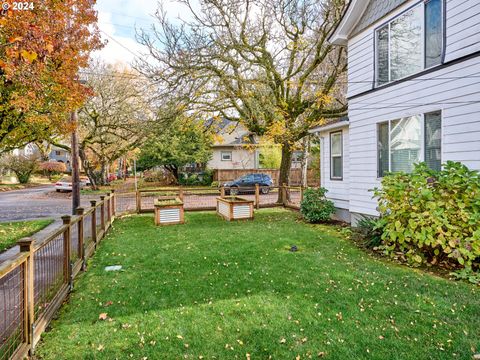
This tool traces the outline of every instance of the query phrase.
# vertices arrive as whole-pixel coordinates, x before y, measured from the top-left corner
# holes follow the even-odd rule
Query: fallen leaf
[[[183,337],[184,336],[180,335],[175,336],[179,339],[183,339]]]
[[[99,320],[106,320],[108,317],[107,313],[101,313],[99,316]]]
[[[281,345],[282,344],[286,343],[286,339],[284,338],[283,337],[280,341]]]

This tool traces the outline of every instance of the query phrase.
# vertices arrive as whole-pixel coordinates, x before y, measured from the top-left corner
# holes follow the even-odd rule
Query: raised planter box
[[[227,196],[222,198],[221,197],[217,198],[217,213],[224,218],[229,221],[233,220],[246,219],[253,219],[254,215],[254,200],[249,200],[235,196]]]
[[[163,199],[155,200],[154,204],[155,218],[155,225],[165,225],[184,224],[184,208],[183,203],[180,199],[176,198],[170,199]]]

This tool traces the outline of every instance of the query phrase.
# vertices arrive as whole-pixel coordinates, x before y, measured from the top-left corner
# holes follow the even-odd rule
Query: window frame
[[[330,150],[329,156],[330,160],[330,180],[337,181],[343,181],[343,177],[344,171],[343,167],[344,163],[343,159],[344,155],[343,142],[343,130],[337,130],[339,131],[329,132]],[[332,155],[332,150],[333,144],[332,140],[333,136],[340,134],[340,155],[335,155],[336,158],[340,157],[341,163],[341,176],[337,177],[333,175],[333,159],[334,155]]]
[[[421,73],[426,70],[435,68],[444,64],[446,41],[446,0],[440,0],[441,6],[441,21],[442,27],[441,32],[442,46],[441,44],[442,52],[440,58],[440,63],[427,67],[426,64],[426,43],[425,39],[426,33],[426,22],[425,7],[429,0],[420,0],[393,17],[387,21],[384,22],[373,29],[374,69],[373,80],[373,88],[379,88],[415,75]],[[421,24],[422,28],[421,33],[421,38],[422,42],[421,49],[422,54],[421,65],[421,69],[417,71],[394,80],[391,80],[391,68],[390,64],[391,58],[390,50],[391,44],[390,31],[391,23],[393,22],[403,15],[418,6],[421,6],[422,19]],[[378,80],[379,68],[378,59],[379,61],[377,34],[379,30],[388,25],[388,81],[384,83],[380,84]]]
[[[426,152],[426,126],[425,115],[430,114],[439,113],[440,117],[440,127],[441,131],[440,146],[440,162],[441,164],[444,157],[443,148],[444,150],[443,133],[443,109],[437,109],[424,112],[420,114],[412,114],[406,115],[402,117],[392,119],[376,123],[376,138],[377,144],[376,148],[377,156],[377,179],[382,179],[386,174],[380,174],[379,144],[380,134],[380,126],[384,124],[388,124],[388,173],[392,172],[391,143],[391,123],[406,117],[420,116],[420,126],[421,130],[420,137],[420,158],[419,162],[425,162]]]
[[[232,151],[221,151],[221,161],[232,161],[233,157]],[[224,159],[224,155],[228,155],[227,154],[229,155],[229,159]]]

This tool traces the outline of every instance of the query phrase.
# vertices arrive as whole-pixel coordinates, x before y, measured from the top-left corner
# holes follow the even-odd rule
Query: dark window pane
[[[378,30],[376,35],[377,37],[377,80],[378,84],[383,84],[389,82],[389,57],[388,50],[389,52],[388,39],[388,24],[382,28]]]
[[[436,170],[441,170],[441,112],[435,112],[431,113],[425,114],[425,162],[431,169]]]
[[[442,47],[443,38],[442,33],[442,0],[429,0],[425,6],[425,67],[427,68],[441,63]]]
[[[343,174],[342,163],[342,158],[340,157],[332,157],[332,178],[342,178]]]
[[[384,177],[385,173],[389,171],[389,142],[388,123],[379,124],[378,131],[378,177]]]

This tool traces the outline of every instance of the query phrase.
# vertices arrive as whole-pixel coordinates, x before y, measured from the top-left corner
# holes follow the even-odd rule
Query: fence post
[[[179,189],[179,198],[183,203],[184,199],[184,191],[182,186],[180,186]]]
[[[109,196],[109,194],[108,192],[105,196],[105,200],[106,212],[107,217],[106,228],[107,228],[110,226],[111,222],[111,200]]]
[[[100,207],[101,213],[101,228],[104,232],[105,230],[105,197],[103,194],[101,197],[100,195],[101,203],[101,209]]]
[[[90,203],[92,208],[93,208],[91,225],[92,229],[92,240],[94,243],[96,248],[97,238],[97,233],[96,214],[97,210],[96,205],[96,200],[91,200]]]
[[[304,196],[304,192],[305,188],[302,186],[301,185],[300,196],[300,204],[303,200]]]
[[[73,280],[71,276],[72,271],[71,270],[70,256],[71,240],[71,225],[70,227],[71,219],[71,215],[66,215],[61,217],[64,225],[68,225],[63,234],[64,242],[64,276],[69,286],[70,291],[73,287]]]
[[[86,264],[85,254],[84,239],[84,224],[85,226],[84,217],[84,208],[80,207],[76,209],[76,215],[80,217],[80,219],[78,223],[78,255],[82,262],[82,271],[85,270]]]
[[[220,188],[220,196],[221,198],[225,198],[225,187],[222,185]]]
[[[287,184],[285,183],[282,184],[282,188],[281,190],[282,192],[283,206],[286,206],[287,202]]]
[[[256,209],[259,209],[260,207],[260,188],[259,184],[255,184],[255,201]]]
[[[141,212],[141,196],[140,191],[137,190],[136,193],[136,212],[139,213]]]
[[[112,215],[115,216],[116,214],[116,200],[115,191],[113,188],[111,191],[111,201],[112,211]]]
[[[33,238],[23,238],[17,242],[21,252],[28,252],[29,255],[25,264],[24,283],[24,309],[25,339],[30,351],[30,355],[33,355],[34,319],[34,267]]]

